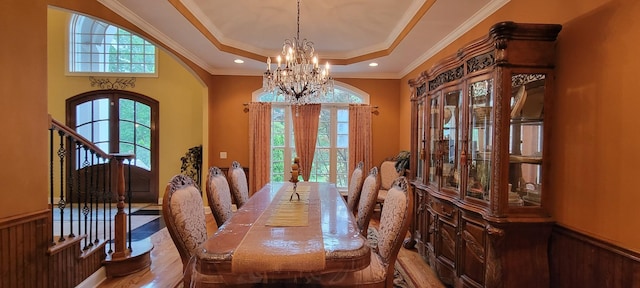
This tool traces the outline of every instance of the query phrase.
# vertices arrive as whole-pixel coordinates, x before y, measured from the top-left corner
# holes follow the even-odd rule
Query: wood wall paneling
[[[50,247],[51,215],[50,209],[16,217],[1,219],[0,224],[0,288],[29,287],[73,287],[80,283],[100,268],[105,257],[104,241],[90,251],[82,252],[81,247],[83,237],[67,238],[65,242],[55,245],[58,247]]]
[[[550,258],[550,287],[640,287],[640,254],[572,230],[556,224],[551,235],[549,254]]]
[[[23,217],[15,217],[4,219],[0,222],[0,288],[25,287],[48,287],[47,248],[48,250],[49,237],[45,231],[49,231],[49,211],[45,210],[37,213],[28,214]],[[33,276],[38,274],[38,278]]]

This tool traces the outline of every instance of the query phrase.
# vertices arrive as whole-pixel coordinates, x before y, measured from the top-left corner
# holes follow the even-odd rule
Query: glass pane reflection
[[[493,124],[493,79],[489,79],[470,83],[469,88],[468,99],[470,115],[469,119],[468,144],[468,156],[470,160],[466,196],[486,200],[490,199],[491,173],[492,164]]]

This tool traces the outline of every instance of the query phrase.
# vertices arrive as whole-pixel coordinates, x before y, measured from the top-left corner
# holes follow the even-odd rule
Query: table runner
[[[232,263],[232,273],[284,272],[286,271],[305,272],[319,271],[325,269],[325,255],[321,223],[320,199],[318,194],[317,183],[310,183],[306,182],[298,184],[297,190],[301,197],[300,203],[287,203],[292,192],[292,185],[283,185],[274,197],[272,202],[246,234],[233,254]],[[292,210],[301,213],[300,217],[291,217]],[[298,219],[308,218],[306,224]],[[292,202],[298,202],[295,194]]]
[[[278,202],[274,210],[269,217],[265,225],[270,226],[282,227],[303,226],[308,226],[309,223],[308,218],[309,198],[310,186],[299,186],[296,190],[300,197],[300,201],[296,195],[292,195],[293,191],[293,187],[289,187],[286,189],[286,193],[280,193],[276,196],[281,198],[274,198],[274,202]]]

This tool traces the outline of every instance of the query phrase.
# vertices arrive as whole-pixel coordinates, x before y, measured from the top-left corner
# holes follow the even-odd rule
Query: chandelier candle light
[[[279,95],[284,95],[286,101],[295,105],[301,105],[311,103],[317,103],[319,97],[333,90],[333,80],[329,74],[329,63],[327,62],[325,68],[320,70],[318,64],[318,58],[314,54],[313,42],[304,39],[300,40],[300,0],[297,0],[297,35],[292,39],[285,39],[281,55],[285,57],[282,64],[282,57],[277,55],[277,68],[272,72],[271,65],[271,58],[267,57],[267,70],[263,75],[263,87],[265,92],[276,93]]]

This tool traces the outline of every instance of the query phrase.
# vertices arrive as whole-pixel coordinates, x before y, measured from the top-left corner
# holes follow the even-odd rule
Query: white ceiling
[[[399,79],[508,2],[510,0],[300,0],[300,36],[314,42],[314,48],[322,64],[328,61],[331,65],[331,73],[334,77],[355,78],[382,78]],[[296,35],[297,0],[262,0],[258,1],[240,0],[98,0],[104,5],[212,74],[219,75],[261,75],[266,68],[266,57],[274,58],[281,52],[283,41]],[[370,62],[378,62],[378,67],[368,67]],[[234,63],[235,58],[244,60],[243,64]]]

